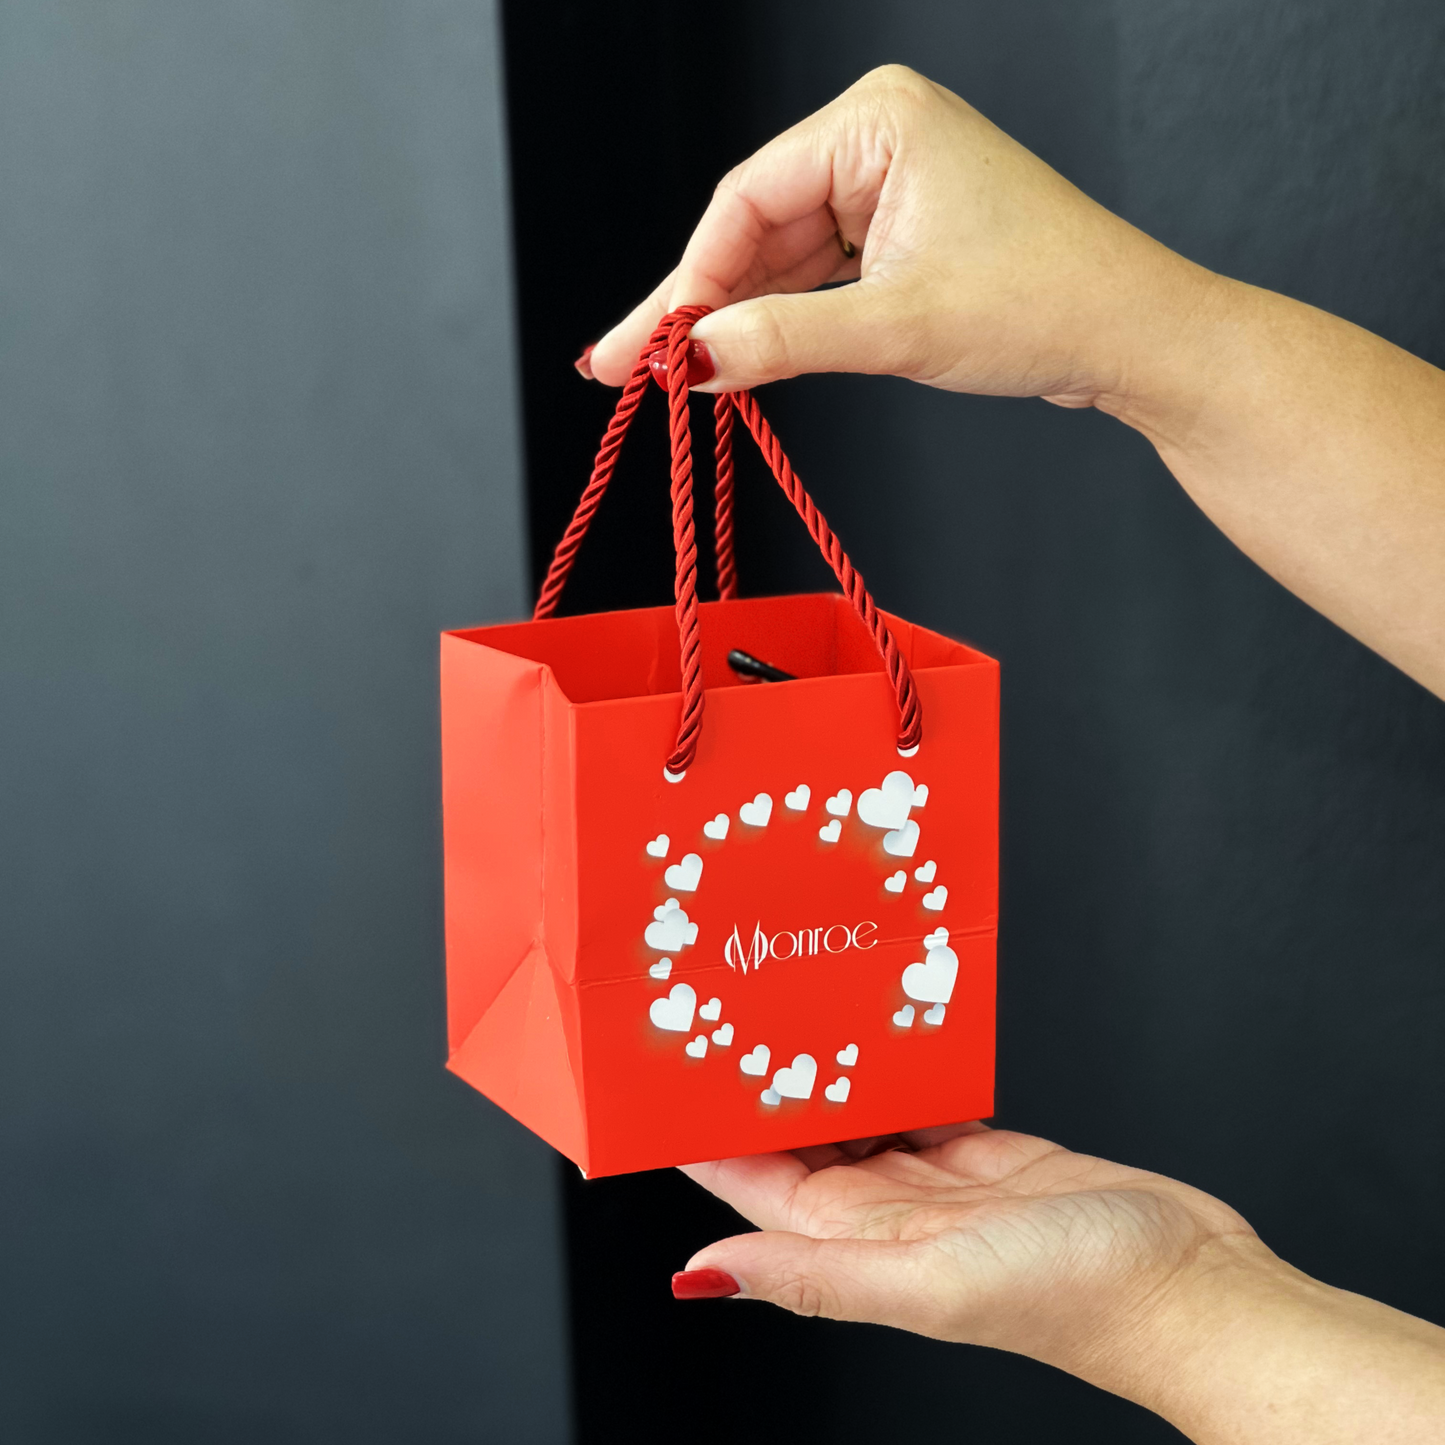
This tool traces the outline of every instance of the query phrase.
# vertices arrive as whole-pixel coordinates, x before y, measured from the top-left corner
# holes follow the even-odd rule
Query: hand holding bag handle
[[[697,555],[693,522],[692,467],[686,355],[691,326],[712,308],[688,305],[661,319],[630,374],[600,447],[588,485],[554,555],[533,614],[534,621],[553,616],[572,563],[614,471],[621,444],[647,386],[655,355],[665,347],[671,453],[671,493],[676,561],[675,608],[680,638],[683,709],[677,742],[663,769],[670,781],[679,781],[695,755],[703,711],[696,585]],[[912,756],[922,739],[922,711],[910,670],[857,571],[801,483],[749,390],[718,395],[715,402],[717,482],[715,507],[719,587],[724,599],[736,597],[732,515],[733,474],[731,444],[734,410],[743,418],[778,482],[832,568],[844,592],[875,640],[897,698],[900,720],[897,745],[900,755]]]

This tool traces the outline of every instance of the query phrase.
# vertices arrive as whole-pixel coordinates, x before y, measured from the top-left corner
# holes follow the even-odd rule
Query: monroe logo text
[[[782,930],[768,936],[756,922],[751,937],[746,942],[736,924],[725,945],[724,956],[729,967],[744,973],[758,968],[768,959],[784,960],[797,957],[842,953],[851,949],[866,950],[876,946],[876,922],[863,921],[853,925],[838,924],[793,930]]]

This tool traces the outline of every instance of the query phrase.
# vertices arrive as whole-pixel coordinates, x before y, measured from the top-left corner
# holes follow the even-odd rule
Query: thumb
[[[920,329],[907,325],[895,288],[877,277],[826,290],[792,294],[771,294],[741,301],[707,315],[693,327],[692,338],[705,345],[716,373],[694,389],[709,392],[740,390],[805,373],[840,371],[909,375],[916,359]]]
[[[686,1271],[674,1277],[674,1294],[679,1298],[724,1294],[723,1281],[701,1280],[697,1289],[687,1276],[703,1271],[720,1271],[736,1282],[738,1296],[765,1300],[797,1314],[839,1320],[890,1324],[930,1335],[943,1331],[946,1267],[934,1251],[921,1252],[919,1244],[851,1239],[819,1240],[795,1233],[766,1231],[728,1238],[702,1250],[689,1261]]]

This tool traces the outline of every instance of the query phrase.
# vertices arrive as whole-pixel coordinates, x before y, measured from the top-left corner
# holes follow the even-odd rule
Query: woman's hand
[[[1256,1263],[1269,1255],[1247,1223],[1231,1209],[1201,1192],[1159,1176],[1070,1152],[1043,1140],[974,1124],[904,1135],[893,1141],[866,1141],[689,1166],[683,1170],[764,1231],[740,1235],[704,1249],[687,1268],[722,1270],[737,1280],[742,1292],[805,1315],[888,1324],[944,1340],[984,1344],[1034,1356],[1087,1376],[1108,1368],[1113,1357],[1137,1351],[1164,1298],[1195,1270]]]
[[[1068,406],[1098,406],[1144,433],[1201,509],[1247,554],[1303,599],[1445,698],[1445,374],[1348,323],[1295,301],[1214,275],[1163,247],[1092,201],[953,94],[900,66],[869,73],[835,101],[770,143],[723,180],[674,272],[578,366],[606,383],[621,384],[659,316],[684,303],[717,306],[692,332],[709,357],[690,370],[703,390],[735,390],[814,370],[890,373],[953,390],[1043,398]],[[857,281],[817,292],[824,282]]]
[[[1154,1174],[1069,1152],[1037,1138],[970,1124],[903,1135],[895,1141],[869,1141],[690,1166],[684,1170],[762,1230],[713,1243],[690,1260],[687,1271],[720,1271],[729,1281],[701,1276],[702,1293],[730,1290],[807,1315],[886,1324],[943,1339],[993,1346],[1046,1361],[1161,1413],[1198,1442],[1318,1445],[1438,1441],[1445,1416],[1445,1331],[1381,1305],[1323,1286],[1277,1259],[1235,1211],[1198,1190]],[[674,1285],[683,1297],[695,1292],[684,1275]]]
[[[956,96],[902,66],[888,66],[867,75],[831,104],[783,134],[723,179],[675,271],[590,353],[596,378],[620,385],[660,315],[683,303],[729,308],[694,327],[717,372],[701,389],[729,391],[814,370],[891,373],[954,390],[1046,398],[1080,406],[1123,391],[1143,357],[1153,358],[1202,303],[1213,279],[1096,204]],[[824,283],[858,278],[858,284],[807,295]]]

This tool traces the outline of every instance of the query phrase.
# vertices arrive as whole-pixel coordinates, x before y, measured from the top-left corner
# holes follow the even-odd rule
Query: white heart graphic
[[[843,788],[836,794],[826,800],[825,807],[828,813],[838,818],[847,817],[852,805],[852,794],[849,789]]]
[[[924,907],[933,911],[941,911],[946,904],[948,891],[945,885],[940,884],[924,896],[921,901]]]
[[[773,1074],[772,1087],[781,1097],[806,1100],[811,1096],[817,1072],[816,1062],[811,1055],[804,1053],[795,1056],[791,1065],[779,1069]]]
[[[835,818],[819,829],[819,838],[826,843],[836,843],[841,835],[841,821]]]
[[[850,1067],[856,1064],[858,1056],[858,1047],[856,1043],[852,1043],[842,1050],[838,1051],[835,1057],[838,1064],[844,1067]]]
[[[696,1058],[702,1058],[707,1051],[708,1041],[705,1035],[699,1034],[685,1046],[685,1052],[690,1056]]]
[[[883,841],[884,851],[892,855],[903,857],[911,857],[916,849],[920,833],[919,824],[911,819],[904,822],[900,829],[885,834]]]
[[[773,806],[771,796],[766,793],[758,793],[750,803],[744,803],[739,809],[738,817],[744,824],[755,827],[764,827],[768,824]]]
[[[646,844],[646,852],[651,856],[657,858],[665,858],[667,854],[670,844],[669,836],[665,832]]]
[[[762,1076],[766,1074],[770,1059],[770,1050],[766,1044],[758,1044],[753,1050],[740,1058],[740,1068],[743,1073],[754,1076]]]
[[[958,970],[958,959],[956,954],[947,944],[930,947],[926,962],[909,964],[902,973],[902,989],[908,997],[924,1003],[947,1003],[951,998]]]
[[[720,1016],[721,1008],[720,999],[715,997],[710,999],[708,1003],[701,1006],[698,1010],[699,1017],[710,1022],[716,1022]]]
[[[907,1028],[913,1025],[915,1010],[910,1003],[892,1015],[892,1023],[901,1028]]]
[[[865,824],[882,829],[899,829],[906,821],[916,793],[911,777],[903,771],[894,771],[886,775],[880,788],[871,788],[864,791],[858,799],[858,816]]]
[[[711,1034],[713,1043],[723,1047],[732,1044],[734,1033],[733,1023],[729,1022],[722,1025]]]
[[[948,943],[949,939],[949,930],[941,926],[922,939],[925,950]]]
[[[655,910],[655,921],[647,925],[644,934],[646,944],[657,951],[675,953],[696,940],[698,925],[690,922],[687,913],[676,905],[676,900],[670,900]]]
[[[651,977],[660,981],[665,981],[670,975],[674,963],[670,958],[666,958],[650,966],[649,973]]]
[[[885,881],[883,887],[893,893],[901,893],[906,883],[906,874],[904,870],[899,870]]]
[[[695,990],[685,982],[673,986],[668,996],[654,999],[649,1010],[650,1019],[657,1028],[685,1033],[691,1026],[696,1000]]]
[[[796,811],[804,811],[808,806],[811,794],[808,784],[799,784],[796,789],[786,794],[784,800],[787,808]]]
[[[845,1076],[837,1079],[833,1084],[826,1087],[824,1091],[825,1096],[829,1101],[840,1104],[846,1102],[850,1092],[851,1080]]]
[[[687,853],[678,864],[669,866],[664,873],[664,881],[667,887],[681,891],[695,891],[703,869],[703,861],[697,853]]]
[[[940,1025],[943,1021],[945,1013],[945,1004],[937,1003],[922,1015],[923,1022],[932,1025]]]
[[[914,792],[912,807],[922,807],[926,805],[929,794],[929,790],[927,784],[919,784]]]
[[[702,830],[708,838],[720,841],[726,838],[730,822],[729,814],[719,813],[715,818],[704,824]]]
[[[927,885],[932,882],[936,874],[936,860],[930,860],[914,870],[914,876],[917,882]]]
[[[781,1101],[781,1096],[773,1089],[770,1087],[763,1090],[760,1096],[763,1103],[771,1107],[779,1105]]]

